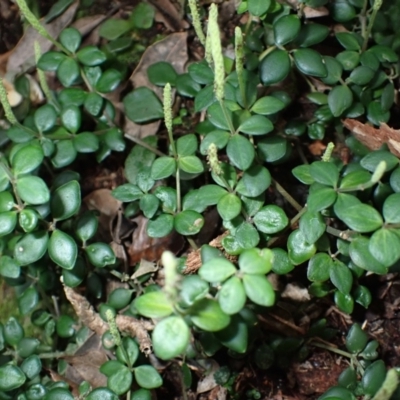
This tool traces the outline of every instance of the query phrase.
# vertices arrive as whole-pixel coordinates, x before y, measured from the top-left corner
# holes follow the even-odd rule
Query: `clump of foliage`
[[[148,273],[138,281],[120,272],[118,260],[108,244],[96,241],[98,221],[94,212],[82,210],[79,172],[65,169],[83,154],[94,152],[99,163],[113,151],[122,152],[126,147],[123,133],[115,119],[115,108],[105,95],[114,91],[126,77],[116,54],[133,44],[125,34],[133,28],[149,28],[154,12],[146,3],[137,10],[147,18],[141,19],[134,13],[129,21],[106,21],[99,34],[109,41],[105,47],[81,46],[82,35],[74,28],[66,28],[54,42],[55,49],[42,55],[37,51],[37,69],[47,103],[37,108],[11,110],[2,84],[0,98],[10,128],[1,131],[0,186],[0,275],[19,293],[18,306],[22,315],[31,315],[31,323],[42,330],[41,338],[28,337],[14,316],[0,327],[0,387],[2,398],[37,399],[74,398],[65,381],[52,382],[43,369],[57,364],[61,376],[66,363],[58,358],[70,354],[89,337],[89,329],[67,314],[59,315],[50,302],[51,296],[63,287],[72,288],[85,287],[90,298],[103,300],[98,313],[109,326],[101,341],[114,357],[102,365],[100,371],[107,376],[107,387],[92,389],[85,380],[79,387],[79,397],[90,399],[115,399],[126,394],[132,399],[151,399],[151,390],[163,385],[161,374],[140,354],[141,340],[123,333],[117,317],[124,315],[136,321],[143,316],[152,322],[151,342],[155,357],[162,360],[182,359],[182,391],[190,387],[192,378],[188,361],[213,357],[219,350],[233,357],[247,356],[260,369],[284,365],[291,358],[304,359],[318,337],[328,340],[333,336],[324,319],[316,322],[304,338],[267,337],[257,324],[258,316],[274,305],[279,294],[268,279],[268,274],[286,275],[304,265],[312,297],[329,297],[342,312],[352,314],[356,302],[367,309],[373,298],[363,279],[367,273],[382,275],[398,270],[400,257],[400,160],[385,147],[372,152],[343,131],[342,118],[357,118],[377,126],[390,120],[395,101],[395,80],[398,75],[400,37],[395,28],[399,5],[363,0],[301,1],[297,11],[276,1],[242,1],[237,13],[249,13],[248,24],[235,29],[233,40],[235,60],[223,56],[215,3],[210,6],[206,35],[195,1],[188,1],[194,28],[205,49],[205,60],[189,64],[186,73],[178,74],[170,63],[160,61],[147,69],[150,82],[164,88],[162,103],[151,89],[140,86],[124,96],[123,104],[126,117],[138,124],[164,119],[168,141],[152,136],[136,141],[125,160],[126,183],[113,190],[113,196],[123,203],[126,218],[141,214],[147,218],[147,235],[156,239],[175,232],[187,239],[188,244],[197,250],[195,239],[206,223],[205,213],[215,208],[224,231],[218,248],[203,243],[196,253],[198,265],[187,274],[188,259],[165,252],[161,260],[165,276],[163,285],[150,284]],[[376,343],[355,323],[346,337],[347,352],[329,347],[349,359],[350,367],[343,372],[336,387],[330,389],[320,399],[391,398],[397,387],[397,371],[388,371],[378,356]],[[334,155],[331,143],[322,158],[309,163],[300,148],[303,142],[343,137],[354,155],[348,165]],[[271,172],[274,167],[292,166],[292,173],[307,193],[304,203],[294,199]],[[304,16],[305,9],[327,6],[333,22],[342,24],[342,30],[336,33]],[[176,134],[176,124],[201,112],[206,117],[182,135]],[[308,87],[305,97],[314,106],[310,116],[298,111],[299,85]],[[106,280],[117,275],[130,287],[117,289],[106,297],[103,288]],[[178,119],[173,113],[172,87],[189,107]],[[50,37],[21,0],[17,1],[25,17],[43,36]],[[43,70],[54,72],[63,88],[56,93],[49,90]],[[230,370],[216,373],[217,382],[232,387]],[[335,45],[329,55],[323,52],[325,42]],[[258,391],[250,392],[248,398],[258,398]],[[279,202],[270,201],[272,191]],[[296,149],[304,163],[294,156]]]

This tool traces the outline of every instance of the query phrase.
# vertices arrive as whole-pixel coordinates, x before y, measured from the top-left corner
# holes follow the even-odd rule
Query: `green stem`
[[[180,169],[177,163],[176,176],[176,188],[177,206],[177,212],[179,213],[181,210],[181,192],[180,173]],[[176,161],[177,162],[177,159]]]
[[[272,46],[263,51],[259,56],[259,61],[260,61],[264,58],[270,53],[277,48],[276,46]]]
[[[276,180],[272,178],[272,181],[274,185],[277,190],[299,213],[303,208],[304,207],[300,205]]]
[[[129,136],[126,134],[125,133],[125,137],[137,144],[147,149],[155,154],[159,156],[166,156],[166,154],[157,149],[158,148],[153,147],[139,138],[135,137]]]
[[[229,115],[225,105],[223,101],[220,101],[220,105],[223,112],[225,118],[229,127],[231,134],[233,135],[236,133],[231,119]]]
[[[368,44],[369,37],[371,33],[377,13],[379,10],[382,4],[382,0],[375,0],[374,3],[368,25],[367,29],[364,36],[363,37],[364,39],[362,47],[362,52],[366,51]]]
[[[344,240],[349,241],[351,240],[353,236],[357,235],[357,233],[351,230],[341,231],[330,226],[327,226],[326,228],[326,232],[332,235]]]
[[[366,36],[366,17],[368,4],[368,0],[364,0],[364,2],[362,10],[359,16],[359,18],[361,26],[361,35],[364,39]]]

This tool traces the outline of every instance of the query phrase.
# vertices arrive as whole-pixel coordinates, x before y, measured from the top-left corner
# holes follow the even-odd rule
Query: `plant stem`
[[[369,37],[371,33],[374,23],[377,13],[382,5],[383,0],[375,0],[374,3],[368,25],[364,37],[363,35],[364,41],[363,40],[362,50],[363,52],[367,49]]]
[[[259,61],[260,61],[264,58],[270,53],[277,48],[276,46],[272,46],[263,51],[259,56]]]
[[[229,127],[231,134],[233,135],[236,133],[231,119],[229,115],[225,105],[223,101],[222,100],[219,102],[223,113]]]
[[[303,205],[302,207],[277,181],[273,178],[272,177],[272,181],[275,187],[280,194],[299,212],[303,209]]]

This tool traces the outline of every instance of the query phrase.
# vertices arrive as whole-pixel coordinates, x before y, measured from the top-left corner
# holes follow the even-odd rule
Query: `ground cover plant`
[[[4,115],[0,131],[0,274],[5,284],[15,290],[19,313],[0,322],[0,397],[6,399],[61,399],[242,398],[399,399],[398,378],[398,272],[400,264],[400,184],[398,112],[398,79],[400,39],[396,26],[400,11],[398,2],[358,0],[241,1],[225,31],[221,27],[223,4],[204,5],[191,0],[182,9],[182,18],[190,22],[192,46],[201,52],[183,67],[169,55],[144,62],[149,50],[166,48],[168,35],[148,48],[138,66],[133,88],[128,84],[132,65],[143,48],[138,39],[155,26],[156,6],[143,1],[122,17],[103,19],[98,30],[101,41],[88,43],[78,28],[65,25],[55,38],[23,0],[16,0],[23,19],[53,45],[43,52],[39,42],[33,42],[39,101],[34,103],[31,94],[36,81],[24,74],[5,75],[0,84],[0,98]],[[88,194],[88,172],[94,163],[100,168],[115,164],[123,170],[123,176],[98,195],[115,206],[113,217],[107,219]],[[45,21],[61,18],[74,6],[72,1],[59,0],[49,9]],[[376,331],[376,308],[383,310],[393,336],[389,342],[382,326]],[[328,370],[316,386],[305,378],[304,372]],[[324,363],[315,361],[323,353]]]

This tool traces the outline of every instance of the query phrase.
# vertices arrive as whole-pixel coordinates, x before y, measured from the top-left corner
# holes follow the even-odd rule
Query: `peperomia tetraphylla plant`
[[[162,256],[163,275],[153,280],[155,268],[147,269],[139,265],[132,277],[124,272],[109,244],[97,241],[98,220],[95,212],[82,210],[80,180],[74,161],[93,152],[100,163],[113,151],[124,152],[126,145],[113,104],[107,97],[124,80],[126,68],[120,68],[116,41],[132,28],[128,22],[115,34],[116,22],[102,25],[102,37],[111,41],[103,47],[81,46],[82,36],[75,28],[65,28],[57,40],[50,37],[22,0],[17,1],[27,21],[56,46],[42,56],[36,46],[38,77],[47,102],[36,109],[11,109],[2,84],[0,98],[10,127],[1,131],[0,186],[0,274],[8,285],[16,287],[21,315],[31,315],[31,322],[41,333],[40,338],[30,337],[14,316],[0,326],[0,388],[2,398],[36,399],[83,398],[91,400],[120,398],[151,399],[153,390],[163,385],[158,362],[178,359],[184,394],[195,375],[189,367],[217,354],[246,359],[261,369],[285,366],[291,359],[303,360],[311,347],[324,347],[348,359],[350,366],[342,374],[337,385],[322,395],[321,399],[341,398],[390,399],[398,383],[397,371],[386,371],[383,360],[378,360],[377,345],[357,323],[348,331],[345,352],[316,339],[330,340],[333,334],[323,319],[314,323],[302,338],[266,333],[259,324],[282,296],[273,282],[276,275],[301,276],[313,298],[330,297],[341,312],[351,314],[357,302],[367,310],[373,298],[364,277],[371,274],[384,275],[400,267],[400,160],[384,146],[373,152],[345,134],[341,118],[357,118],[376,126],[390,121],[396,102],[399,38],[394,21],[400,7],[376,1],[354,0],[303,0],[294,6],[276,1],[242,0],[237,13],[247,15],[243,26],[236,26],[231,43],[233,58],[224,53],[218,22],[218,6],[211,3],[205,35],[197,2],[188,1],[194,29],[204,49],[204,60],[189,64],[185,73],[179,75],[171,64],[164,61],[151,65],[147,71],[150,82],[164,88],[162,102],[150,88],[140,86],[123,96],[125,117],[140,125],[163,118],[166,135],[137,138],[125,161],[125,183],[112,191],[114,197],[124,203],[124,216],[129,219],[141,214],[148,220],[146,228],[150,238],[161,238],[174,233],[186,238],[192,252],[175,255],[167,251]],[[59,276],[68,296],[74,292],[99,329],[99,341],[109,357],[98,368],[106,378],[103,386],[95,388],[83,380],[73,394],[65,381],[53,382],[44,372],[56,365],[61,376],[68,370],[64,358],[73,355],[90,337],[86,316],[74,305],[79,321],[60,311],[51,298],[60,289]],[[353,153],[350,162],[340,159],[331,142],[320,159],[309,157],[304,150],[311,140],[344,142]],[[210,220],[208,215],[216,215],[217,237],[210,245],[198,239]],[[330,24],[317,23],[308,13],[321,7],[329,13]],[[63,89],[50,91],[44,72],[54,72]],[[223,385],[232,385],[231,375],[223,367],[214,378]],[[105,295],[105,281],[120,278],[122,286]],[[304,192],[292,198],[294,176]],[[177,118],[173,96],[179,96],[183,106]],[[80,293],[84,292],[97,305],[98,313]],[[123,323],[143,329],[134,335]],[[142,353],[148,354],[152,345],[152,366]],[[145,6],[151,20],[155,10]],[[184,132],[176,127],[183,120]]]

